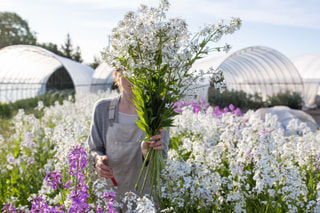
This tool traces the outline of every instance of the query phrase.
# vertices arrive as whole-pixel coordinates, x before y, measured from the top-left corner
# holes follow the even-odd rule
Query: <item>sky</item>
[[[187,20],[189,31],[193,33],[206,24],[217,23],[221,18],[227,21],[232,17],[239,17],[242,21],[241,29],[233,34],[225,36],[218,44],[213,43],[211,47],[227,43],[232,46],[231,53],[252,46],[265,46],[276,50],[288,57],[320,53],[320,0],[314,0],[173,0],[169,1],[171,6],[166,18],[173,18],[177,17]],[[158,0],[0,0],[0,11],[14,12],[27,21],[32,31],[36,32],[38,42],[51,42],[60,45],[64,43],[69,33],[74,47],[79,46],[85,63],[92,63],[95,57],[99,58],[104,48],[108,46],[108,37],[112,30],[128,11],[134,11],[142,4],[154,7],[158,6]]]

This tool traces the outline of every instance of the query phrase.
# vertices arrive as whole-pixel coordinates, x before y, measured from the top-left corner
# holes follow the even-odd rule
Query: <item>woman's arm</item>
[[[102,133],[102,122],[104,122],[100,119],[102,118],[101,113],[101,109],[102,101],[100,101],[95,104],[93,112],[90,130],[90,133],[88,137],[89,153],[89,158],[94,166],[95,164],[95,160],[98,155],[101,156],[105,155],[106,152],[105,147],[105,141],[103,140]]]

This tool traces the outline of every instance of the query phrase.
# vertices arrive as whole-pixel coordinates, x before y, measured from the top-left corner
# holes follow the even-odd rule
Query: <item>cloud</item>
[[[137,1],[133,0],[118,0],[114,1],[98,0],[60,0],[58,1],[67,3],[76,4],[86,4],[91,5],[91,6],[96,8],[113,9],[129,9],[133,10],[137,8],[140,4],[145,4],[151,6],[155,6],[157,5],[159,1],[157,0],[141,0]]]
[[[1,12],[4,11],[14,11],[16,7],[16,5],[13,1],[9,0],[1,0],[1,9],[0,7]]]
[[[184,4],[182,0],[178,0],[179,3],[174,3],[179,7],[184,7],[184,10],[195,14],[223,18],[227,18],[231,16],[236,16],[241,18],[246,21],[265,23],[277,25],[281,25],[301,27],[316,29],[320,29],[320,12],[319,14],[320,4],[315,0],[307,0],[303,1],[295,0],[284,0],[280,1],[276,0],[244,0],[240,1],[236,0],[215,1],[205,0],[188,0],[189,4]]]
[[[115,21],[96,21],[92,20],[94,21],[84,21],[82,24],[87,27],[92,28],[104,28],[108,29],[113,28],[115,27],[117,22]]]
[[[320,3],[316,0],[280,0],[240,0],[178,0],[170,0],[171,7],[168,13],[173,14],[179,14],[183,19],[186,15],[195,19],[202,16],[205,16],[212,19],[228,18],[231,16],[236,16],[241,18],[246,21],[265,23],[279,25],[302,27],[316,29],[320,29],[320,25],[318,24],[320,21]],[[58,0],[61,2],[72,4],[86,4],[91,7],[96,8],[130,10],[136,10],[140,4],[145,4],[149,6],[157,6],[159,1],[160,0],[118,0],[114,1],[98,0]]]

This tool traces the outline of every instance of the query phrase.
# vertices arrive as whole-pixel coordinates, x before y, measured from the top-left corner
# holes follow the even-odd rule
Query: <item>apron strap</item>
[[[109,106],[109,120],[115,120],[116,104],[117,99],[115,98],[113,99],[112,100]]]

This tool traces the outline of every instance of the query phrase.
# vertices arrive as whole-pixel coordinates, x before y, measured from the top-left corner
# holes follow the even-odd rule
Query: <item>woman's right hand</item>
[[[113,174],[111,169],[108,165],[108,157],[105,155],[97,155],[95,159],[95,167],[99,178],[113,178]]]

